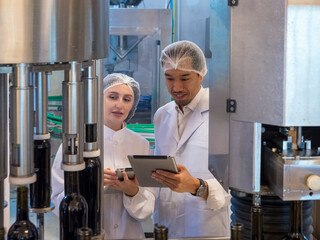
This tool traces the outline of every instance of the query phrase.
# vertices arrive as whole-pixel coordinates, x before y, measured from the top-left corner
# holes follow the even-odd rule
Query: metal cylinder
[[[82,157],[83,155],[83,131],[84,133],[83,124],[83,82],[81,82],[81,64],[77,62],[71,62],[70,65],[71,65],[70,70],[65,71],[65,80],[63,83],[63,151],[63,160],[62,169],[66,171],[79,171],[84,169],[85,165]]]
[[[0,0],[0,21],[1,25],[0,30],[0,64],[5,63],[15,64],[20,63],[66,62],[73,61],[82,61],[90,59],[100,59],[108,56],[108,1],[102,0],[87,1],[71,0],[28,0],[26,3],[19,0]]]
[[[38,239],[40,240],[44,240],[44,214],[42,213],[38,213],[37,216],[37,223]]]
[[[48,133],[47,122],[48,99],[48,75],[44,72],[36,72],[32,73],[34,88],[34,101],[35,119],[35,123],[34,134],[37,135],[44,135]]]
[[[8,143],[8,92],[9,78],[9,74],[0,74],[0,110],[2,117],[1,115],[0,122],[0,132],[1,136],[0,141],[0,181],[4,180],[7,176],[7,164],[8,158],[7,160],[8,153],[7,155]]]
[[[10,141],[11,145],[10,182],[14,184],[23,185],[32,183],[36,181],[36,177],[34,173],[33,148],[33,90],[32,86],[29,86],[29,70],[27,64],[22,63],[14,66],[13,77],[13,85],[10,89],[10,113],[11,117],[10,132],[11,136]]]
[[[95,72],[96,72],[95,61],[92,61],[92,66],[89,66],[86,70],[83,78],[84,86],[84,95],[85,99],[84,106],[84,110],[85,114],[84,119],[85,128],[84,145],[84,151],[93,151],[98,149],[97,136],[98,111],[98,95],[99,97],[98,88],[98,79]]]

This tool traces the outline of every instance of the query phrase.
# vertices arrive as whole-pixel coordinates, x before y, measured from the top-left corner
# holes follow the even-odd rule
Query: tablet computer
[[[128,158],[139,183],[140,186],[145,187],[166,187],[166,185],[160,183],[155,180],[151,177],[152,173],[153,172],[159,169],[172,172],[177,173],[178,171],[175,160],[173,156],[157,155],[128,155]]]

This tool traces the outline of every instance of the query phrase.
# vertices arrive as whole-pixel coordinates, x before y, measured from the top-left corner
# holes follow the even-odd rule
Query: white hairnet
[[[202,77],[206,75],[207,71],[206,60],[204,55],[202,51],[195,43],[188,41],[178,41],[167,46],[162,52],[160,60],[164,72],[173,69],[185,71],[192,71],[197,73],[202,76]]]
[[[111,73],[113,74],[108,74],[103,80],[103,92],[110,88],[118,85],[125,84],[132,90],[134,99],[132,108],[131,109],[126,119],[125,118],[125,122],[127,122],[133,117],[137,107],[140,97],[140,92],[139,83],[132,78],[124,74],[118,73]]]

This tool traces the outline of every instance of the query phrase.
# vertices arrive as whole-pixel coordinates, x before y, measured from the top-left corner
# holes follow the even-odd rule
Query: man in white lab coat
[[[204,54],[196,44],[188,41],[180,41],[167,46],[163,51],[161,57],[161,63],[165,74],[166,84],[169,92],[174,100],[159,109],[154,116],[156,154],[163,155],[174,155],[178,166],[179,174],[158,170],[151,176],[169,187],[159,190],[156,206],[155,222],[168,227],[170,238],[191,237],[230,236],[230,213],[229,194],[225,192],[223,188],[210,172],[208,168],[209,96],[209,89],[205,89],[200,85],[207,71]]]

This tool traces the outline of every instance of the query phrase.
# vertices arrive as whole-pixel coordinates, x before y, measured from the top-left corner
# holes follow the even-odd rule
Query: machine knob
[[[307,179],[306,183],[309,188],[314,191],[316,191],[320,190],[320,177],[316,175],[310,175]]]

